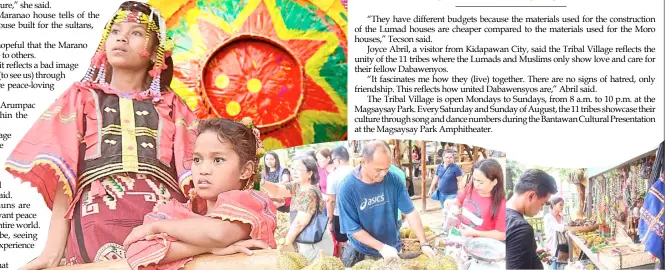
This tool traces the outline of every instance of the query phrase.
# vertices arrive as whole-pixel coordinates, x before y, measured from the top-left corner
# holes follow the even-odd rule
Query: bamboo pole
[[[440,143],[437,142],[435,145],[435,148],[432,156],[433,164],[435,164],[436,166],[438,148]]]
[[[414,171],[412,154],[413,149],[412,146],[412,142],[413,141],[409,140],[409,150],[408,154],[409,166],[409,177],[410,181],[407,181],[407,191],[408,189],[410,187],[408,186],[413,184],[413,178],[414,174],[413,169]],[[414,192],[415,194],[415,189]]]
[[[391,140],[394,146],[393,157],[393,164],[401,169],[402,168],[401,163],[401,152],[400,145],[398,140]]]
[[[457,144],[458,147],[456,155],[456,161],[457,163],[462,162],[462,157],[464,150],[464,145],[462,144]]]

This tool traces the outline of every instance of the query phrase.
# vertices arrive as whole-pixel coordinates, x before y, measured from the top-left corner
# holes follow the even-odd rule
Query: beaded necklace
[[[135,94],[139,92],[140,91],[135,91],[128,93],[126,93],[121,91],[115,90],[117,89],[110,88],[110,89],[121,97],[128,99],[132,99],[132,98]]]

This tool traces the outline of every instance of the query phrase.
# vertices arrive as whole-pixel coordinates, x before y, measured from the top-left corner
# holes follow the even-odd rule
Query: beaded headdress
[[[105,50],[105,44],[110,33],[113,24],[127,22],[145,24],[147,27],[148,34],[145,43],[144,48],[141,52],[141,56],[150,58],[151,54],[148,47],[153,33],[157,33],[158,43],[156,50],[156,59],[154,59],[153,68],[149,71],[149,75],[152,79],[150,86],[141,93],[142,96],[149,97],[155,102],[161,100],[161,79],[162,71],[168,68],[165,60],[170,56],[174,46],[172,41],[167,37],[165,20],[156,9],[148,5],[137,2],[130,1],[123,3],[121,7],[108,22],[105,27],[103,33],[102,38],[83,80],[85,82],[93,82],[102,84],[106,84],[106,66],[108,63]],[[150,9],[150,14],[146,14],[139,9]]]

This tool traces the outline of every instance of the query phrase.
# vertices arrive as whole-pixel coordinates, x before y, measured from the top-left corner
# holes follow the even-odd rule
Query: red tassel
[[[91,64],[95,67],[100,67],[102,63],[103,64],[106,63],[106,55],[105,51],[98,51],[94,56],[92,59]]]
[[[149,71],[149,75],[153,78],[154,78],[158,75],[156,74],[159,74],[160,70],[159,71],[156,67],[154,68]]]

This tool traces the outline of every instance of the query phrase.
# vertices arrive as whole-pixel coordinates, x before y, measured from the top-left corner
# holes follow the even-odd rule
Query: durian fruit
[[[431,232],[432,231],[430,227],[428,226],[424,226],[424,231],[427,232]]]
[[[418,261],[412,260],[402,260],[399,266],[400,268],[398,269],[403,270],[417,270],[422,269],[419,264]]]
[[[422,254],[413,260],[417,261],[420,268],[420,269],[424,269],[429,261],[430,261],[430,259],[427,255],[423,254]]]
[[[366,259],[355,264],[352,268],[352,270],[370,270],[375,262],[376,261],[372,260]]]
[[[434,258],[429,260],[427,264],[424,269],[427,270],[456,270],[458,269],[456,261],[452,257],[448,256],[437,256]]]
[[[444,240],[440,240],[438,243],[438,247],[441,248],[445,248],[445,244]]]
[[[408,236],[409,239],[417,239],[417,236],[415,232],[411,230]]]
[[[345,267],[340,259],[332,256],[325,255],[323,251],[324,250],[320,250],[319,256],[308,266],[302,270],[345,270]]]
[[[371,265],[370,270],[379,270],[383,268],[381,268],[384,264],[384,259],[380,259],[375,261],[373,261],[375,262]]]
[[[434,232],[430,231],[426,231],[425,234],[426,238],[430,239],[434,237],[435,233],[434,235]]]
[[[402,260],[398,258],[392,258],[388,259],[382,259],[375,262],[369,270],[417,270],[422,268],[419,266],[417,261],[409,260]]]
[[[400,237],[403,238],[408,238],[408,229],[404,228],[406,229],[401,229],[400,232]]]
[[[306,258],[300,254],[295,252],[280,252],[277,259],[277,270],[291,270],[295,269],[300,270],[306,267],[308,263]]]

